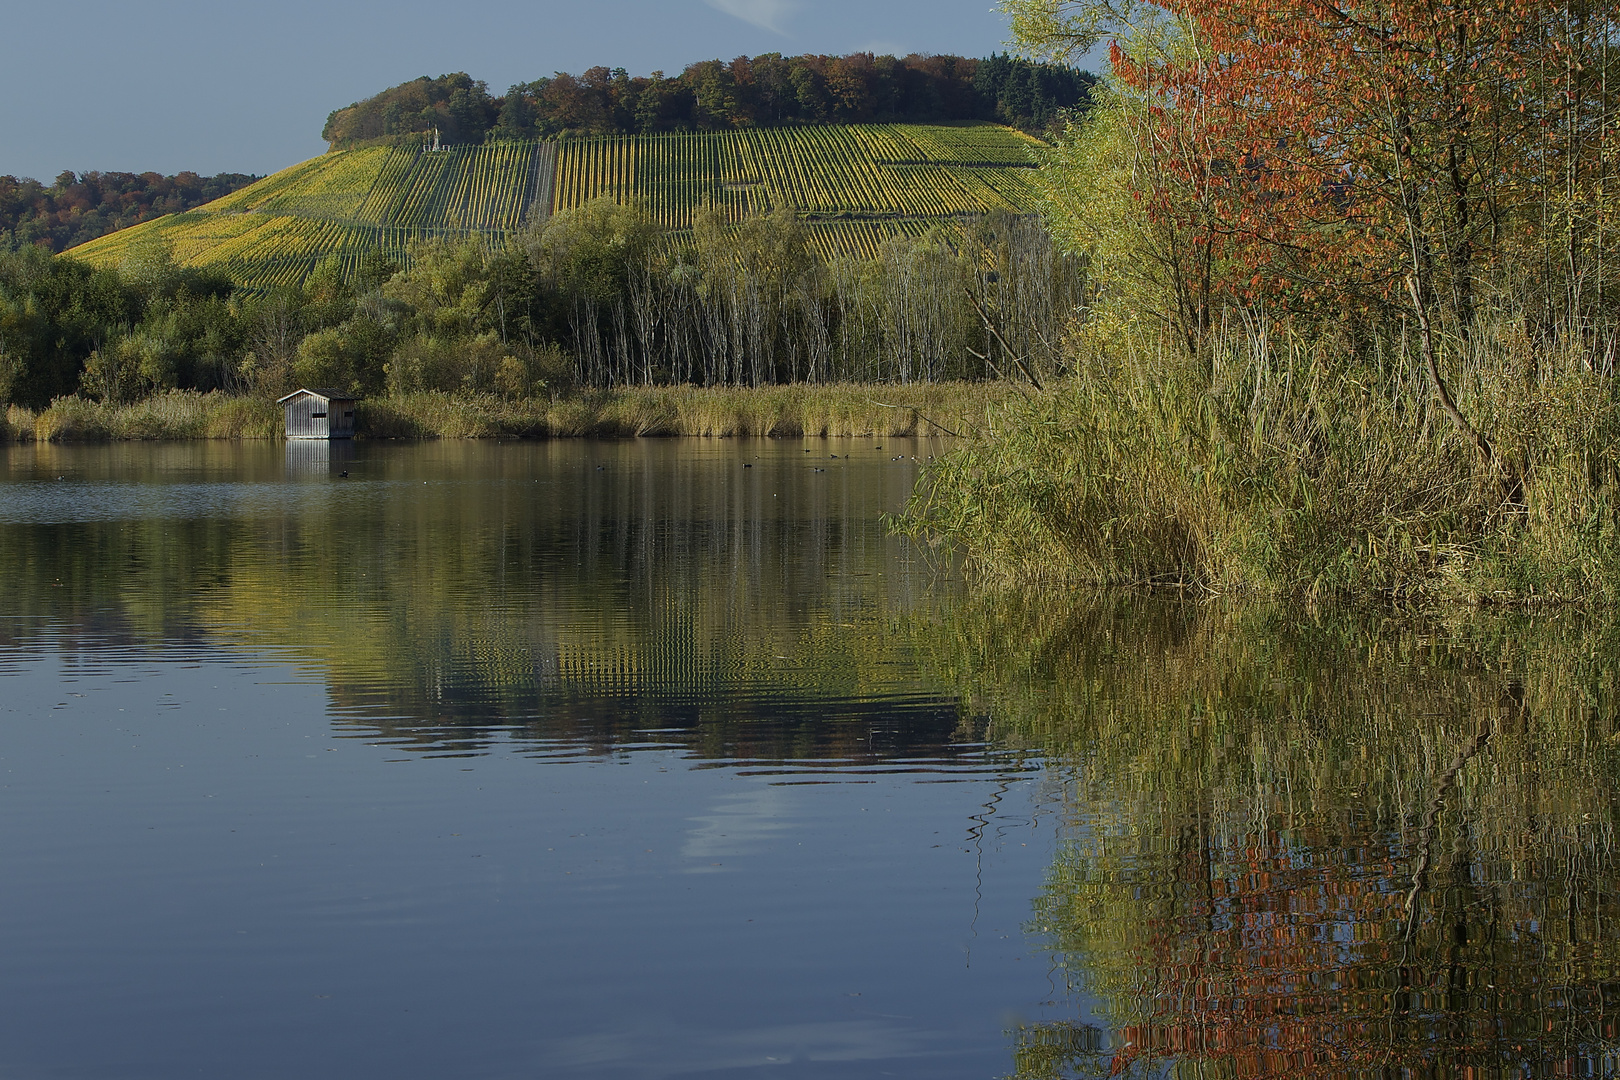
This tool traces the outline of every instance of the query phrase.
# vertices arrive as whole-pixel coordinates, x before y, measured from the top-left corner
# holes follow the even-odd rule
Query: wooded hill
[[[537,141],[497,141],[432,150],[419,144],[337,150],[289,168],[194,211],[165,217],[78,247],[71,254],[97,266],[115,267],[152,245],[167,246],[180,267],[220,271],[250,290],[300,285],[322,259],[335,255],[353,267],[378,250],[400,266],[409,266],[417,244],[481,235],[499,243],[523,227],[600,198],[640,204],[664,230],[687,231],[705,206],[731,224],[783,206],[799,212],[822,255],[871,255],[886,237],[921,234],[942,223],[998,211],[1024,215],[1037,209],[1031,154],[1040,142],[1009,127],[980,122],[949,125],[826,125]]]
[[[206,177],[188,171],[169,177],[155,173],[89,172],[81,175],[64,170],[49,187],[32,178],[0,176],[0,248],[15,246],[42,246],[55,253],[132,225],[211,202],[260,178],[252,175],[227,173]]]
[[[407,144],[437,135],[446,143],[480,143],[492,138],[521,140],[583,134],[599,135],[728,130],[827,123],[991,121],[1033,132],[1045,130],[1067,110],[1086,105],[1096,77],[1065,65],[1036,63],[1003,54],[980,59],[948,56],[805,55],[786,57],[776,54],[694,63],[676,76],[631,77],[623,68],[592,67],[579,76],[563,73],[510,87],[503,96],[491,96],[486,84],[463,73],[418,78],[331,113],[322,134],[335,149],[382,141]]]

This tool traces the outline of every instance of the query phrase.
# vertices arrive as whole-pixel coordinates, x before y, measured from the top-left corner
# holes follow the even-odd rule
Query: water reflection
[[[1571,615],[1465,615],[1451,621],[1354,616],[1290,617],[1273,611],[1122,599],[1061,612],[1006,598],[961,611],[940,630],[939,647],[971,672],[963,686],[985,703],[1003,737],[1039,746],[1063,765],[1064,839],[1029,928],[1071,996],[1071,1016],[1015,1030],[1018,1077],[1081,1075],[1308,1076],[1324,1075],[1613,1075],[1620,1064],[1620,882],[1613,847],[1620,756],[1615,713],[1615,628]]]
[[[24,1076],[641,1077],[757,1074],[772,1068],[825,1077],[992,1076],[1005,1058],[1001,1018],[1036,977],[1017,931],[1052,837],[1029,824],[1033,766],[993,748],[917,635],[951,587],[881,522],[905,500],[917,468],[900,446],[719,440],[627,443],[354,445],[347,460],[242,444],[0,449],[0,860],[9,876],[0,923],[0,1074]]]
[[[354,441],[347,439],[336,440],[314,439],[288,439],[284,445],[287,479],[314,479],[347,478],[349,465],[355,462],[357,455]]]
[[[45,639],[69,650],[185,644],[295,660],[324,679],[334,716],[368,738],[385,738],[427,753],[481,754],[496,746],[553,755],[561,744],[598,754],[634,745],[681,745],[699,757],[793,769],[796,763],[887,770],[982,763],[982,737],[941,684],[920,674],[903,616],[943,594],[936,574],[880,520],[904,502],[928,443],[900,440],[884,448],[851,441],[813,447],[767,439],[703,442],[383,445],[305,441],[278,446],[38,447],[9,450],[0,509],[0,566],[24,568],[0,602],[0,642],[16,650]]]
[[[16,671],[46,657],[70,678],[154,658],[288,664],[314,683],[347,747],[388,746],[378,785],[398,784],[391,761],[465,757],[510,776],[511,819],[570,830],[510,845],[507,864],[518,879],[571,832],[575,804],[657,828],[683,886],[716,888],[689,908],[637,908],[618,927],[662,913],[673,921],[650,944],[685,941],[687,921],[736,891],[713,886],[736,862],[769,857],[797,875],[861,849],[849,839],[801,856],[826,775],[864,783],[894,773],[1040,778],[1039,813],[1060,822],[1062,837],[1025,931],[1052,974],[1010,1003],[1010,1065],[1017,1076],[1613,1075],[1620,1070],[1620,880],[1613,852],[1620,756],[1615,677],[1620,626],[1571,612],[1462,613],[1439,619],[1121,598],[1076,603],[1073,597],[964,599],[881,521],[911,489],[916,448],[841,446],[836,460],[782,442],[347,445],[344,458],[290,459],[282,447],[11,448],[0,481],[0,661]],[[803,1001],[758,1010],[750,990],[728,1028],[698,1014],[630,1029],[569,1019],[547,1053],[567,1072],[652,1060],[773,1066],[801,1042],[816,1060],[889,1062],[925,1051],[908,1024],[828,1013],[799,1025]],[[975,897],[997,885],[979,858],[1015,826],[995,788],[960,840],[917,816],[912,855],[973,860]],[[539,813],[528,802],[537,761],[629,762],[638,779],[597,804],[578,792]],[[668,755],[695,764],[702,804],[632,802]],[[797,877],[792,888],[759,893],[759,907],[799,903],[776,948],[803,938],[798,922],[842,905]],[[884,911],[837,929],[871,956],[915,913]],[[889,894],[916,876],[887,855],[857,869]],[[432,774],[379,817],[399,821],[460,769]],[[594,850],[562,872],[571,888],[611,877]],[[919,952],[872,964],[912,988]],[[616,857],[623,877],[654,844],[637,840]],[[835,805],[865,843],[867,806]],[[311,816],[310,837],[346,819],[325,809]],[[597,916],[595,900],[567,910],[580,925]],[[439,826],[425,809],[410,844]],[[404,842],[386,869],[412,865]],[[702,942],[734,942],[731,923]]]

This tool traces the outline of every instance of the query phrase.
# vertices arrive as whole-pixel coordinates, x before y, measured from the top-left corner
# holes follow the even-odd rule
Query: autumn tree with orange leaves
[[[1460,415],[1436,367],[1435,338],[1443,333],[1465,349],[1484,310],[1509,308],[1542,338],[1588,334],[1616,295],[1613,240],[1617,163],[1615,111],[1620,65],[1610,65],[1620,28],[1611,5],[1543,0],[1173,0],[1127,5],[1059,0],[1010,0],[1015,31],[1033,51],[1070,56],[1113,34],[1109,52],[1116,92],[1140,106],[1134,141],[1148,179],[1135,194],[1145,216],[1177,233],[1178,326],[1193,351],[1211,323],[1210,306],[1228,303],[1408,318],[1419,327],[1429,375],[1440,404],[1489,461],[1492,447]],[[1159,27],[1159,41],[1144,46],[1143,24]]]
[[[1065,56],[1096,42],[1110,29],[1141,25],[1145,12],[1169,15],[1181,39],[1179,48],[1134,52],[1118,38],[1109,45],[1114,78],[1149,102],[1156,124],[1143,147],[1222,215],[1221,240],[1242,257],[1247,295],[1287,294],[1297,302],[1342,294],[1403,302],[1405,277],[1415,276],[1424,302],[1443,304],[1465,334],[1480,302],[1504,271],[1541,275],[1544,304],[1578,305],[1596,284],[1606,246],[1612,246],[1617,154],[1615,127],[1620,66],[1609,63],[1620,37],[1620,21],[1608,5],[1488,0],[1334,3],[1323,0],[1177,0],[1125,7],[1057,0],[1011,0],[1016,30],[1035,48]],[[1527,239],[1548,245],[1529,258]]]

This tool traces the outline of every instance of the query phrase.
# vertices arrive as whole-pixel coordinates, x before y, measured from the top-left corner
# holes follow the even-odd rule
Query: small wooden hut
[[[324,440],[353,438],[355,431],[355,396],[344,391],[326,388],[302,388],[277,400],[284,410],[287,439],[319,439]]]

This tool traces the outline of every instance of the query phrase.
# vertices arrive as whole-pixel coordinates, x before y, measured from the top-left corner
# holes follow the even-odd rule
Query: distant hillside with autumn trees
[[[1086,105],[1096,77],[1072,67],[1000,55],[979,59],[945,55],[876,56],[872,54],[783,56],[776,54],[697,62],[671,78],[661,72],[632,77],[622,68],[593,67],[578,76],[563,73],[510,87],[501,97],[491,95],[486,84],[463,73],[418,78],[331,113],[322,134],[335,149],[383,140],[410,141],[436,130],[447,143],[479,143],[491,138],[540,139],[571,135],[697,131],[823,123],[993,121],[1033,132],[1045,130],[1069,110]]]
[[[254,175],[227,173],[204,177],[188,170],[169,177],[153,172],[63,172],[48,186],[34,179],[0,174],[0,249],[36,245],[57,253],[103,235],[168,214],[182,212],[224,196],[260,178]]]

